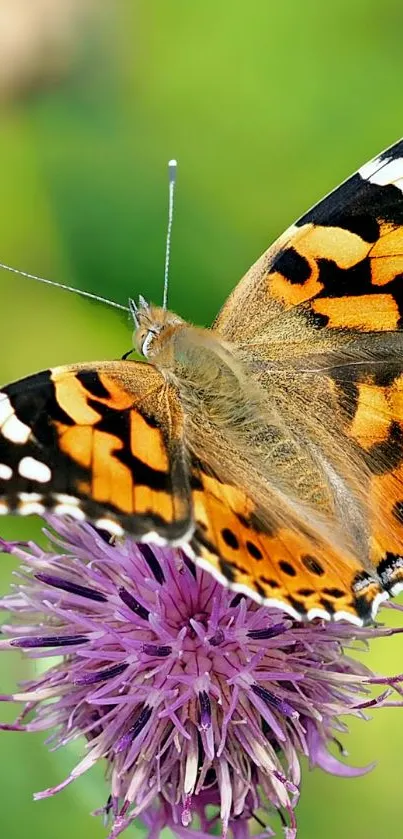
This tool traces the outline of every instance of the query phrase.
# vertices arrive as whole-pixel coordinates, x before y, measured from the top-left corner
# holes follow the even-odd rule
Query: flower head
[[[367,769],[354,769],[336,759],[327,748],[347,731],[342,715],[365,716],[365,707],[388,704],[389,688],[374,700],[371,694],[372,673],[345,650],[374,636],[391,634],[392,630],[377,628],[358,629],[346,624],[300,624],[276,610],[261,607],[242,595],[234,595],[203,570],[197,569],[178,551],[126,542],[110,545],[90,526],[51,521],[54,532],[48,552],[37,546],[3,543],[3,549],[22,561],[14,591],[0,602],[1,607],[12,615],[4,626],[0,649],[20,648],[33,658],[53,657],[49,667],[8,699],[23,702],[23,711],[15,724],[2,727],[28,731],[51,730],[53,743],[64,744],[83,734],[88,742],[84,757],[63,782],[36,795],[41,799],[62,789],[103,758],[107,763],[111,794],[103,810],[111,824],[110,838],[114,839],[139,815],[155,838],[166,824],[182,839],[209,835],[218,819],[224,835],[230,827],[235,839],[249,837],[249,819],[263,809],[274,808],[280,813],[288,839],[296,835],[294,810],[299,794],[301,756],[307,756],[311,764],[335,774],[354,775]],[[266,827],[264,836],[275,835]]]

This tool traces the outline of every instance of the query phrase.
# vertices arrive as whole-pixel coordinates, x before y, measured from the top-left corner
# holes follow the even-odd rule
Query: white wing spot
[[[373,175],[383,166],[383,162],[380,157],[376,157],[371,160],[363,165],[358,171],[358,173],[362,178],[366,180],[370,180]]]
[[[329,612],[321,608],[311,608],[307,613],[307,619],[310,621],[316,618],[319,618],[330,622],[331,616]]]
[[[4,437],[11,442],[18,444],[23,444],[27,442],[31,433],[30,427],[21,422],[13,412],[1,425],[1,432]]]
[[[14,412],[10,402],[8,398],[4,393],[0,392],[0,428],[6,420],[11,416],[12,416]]]
[[[380,591],[375,597],[372,603],[371,614],[372,618],[375,619],[380,606],[382,603],[389,599],[389,593],[385,591]]]
[[[86,519],[84,512],[80,508],[69,503],[59,504],[54,507],[52,511],[55,515],[60,516],[69,516],[74,519],[82,521]]]
[[[43,514],[45,509],[43,504],[35,501],[31,501],[29,502],[22,502],[20,506],[18,507],[17,511],[19,515],[26,516],[35,514],[39,515]]]
[[[22,458],[18,466],[18,472],[22,477],[41,483],[46,483],[50,481],[52,476],[50,468],[45,464],[32,457],[27,456],[27,457]]]
[[[5,480],[10,480],[13,474],[12,470],[8,465],[0,463],[0,479]]]
[[[67,504],[75,507],[79,506],[80,503],[79,499],[74,496],[68,494],[60,493],[54,493],[53,496],[54,500],[61,504]]]
[[[95,527],[99,528],[99,529],[107,531],[113,535],[118,536],[122,536],[124,532],[123,528],[115,521],[107,518],[100,518],[94,522]]]
[[[359,616],[347,611],[341,610],[335,612],[333,616],[333,620],[337,622],[342,621],[346,621],[356,626],[361,627],[363,626],[363,620]]]
[[[9,510],[8,506],[4,502],[0,502],[0,515],[5,515],[9,513]]]
[[[403,193],[403,158],[399,158],[392,160],[386,159],[382,161],[378,158],[366,164],[359,170],[359,174],[364,178],[374,184],[381,186],[394,185]]]
[[[19,500],[24,504],[27,502],[29,503],[32,502],[41,502],[43,498],[42,494],[33,492],[31,493],[23,492],[18,493],[18,495]]]

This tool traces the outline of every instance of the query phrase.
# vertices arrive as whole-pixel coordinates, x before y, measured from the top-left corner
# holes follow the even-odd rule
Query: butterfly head
[[[138,305],[131,298],[129,301],[130,310],[134,321],[135,327],[133,335],[133,343],[136,350],[146,358],[153,358],[160,352],[164,343],[168,339],[174,328],[183,322],[178,316],[163,308],[154,306],[150,304],[140,295]]]

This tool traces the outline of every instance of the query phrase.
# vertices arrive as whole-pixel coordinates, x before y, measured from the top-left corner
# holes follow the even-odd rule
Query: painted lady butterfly
[[[372,620],[380,602],[403,586],[403,140],[366,165],[290,228],[253,266],[228,299],[211,330],[195,328],[168,311],[147,305],[133,306],[135,347],[148,359],[146,363],[125,360],[74,365],[50,369],[4,387],[0,394],[0,513],[41,514],[47,509],[57,515],[88,520],[117,537],[127,532],[138,540],[180,546],[197,562],[231,587],[299,618],[346,619],[358,624]]]

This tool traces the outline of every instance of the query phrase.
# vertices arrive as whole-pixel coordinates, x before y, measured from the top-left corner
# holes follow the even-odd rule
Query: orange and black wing
[[[192,527],[189,503],[189,488],[182,443],[182,411],[174,389],[167,386],[160,374],[151,366],[135,362],[106,362],[57,368],[36,374],[4,387],[0,392],[0,513],[30,514],[48,511],[80,520],[90,519],[96,526],[115,535],[127,532],[138,538],[174,543],[183,539]]]
[[[367,623],[375,618],[380,603],[388,598],[388,592],[375,572],[366,570],[359,559],[344,548],[331,542],[324,533],[308,525],[301,527],[295,519],[295,514],[287,500],[283,498],[282,521],[278,513],[280,500],[273,495],[273,503],[263,510],[254,500],[246,488],[235,486],[215,476],[202,461],[192,460],[192,493],[195,529],[190,545],[196,562],[234,590],[247,595],[268,606],[282,609],[296,619],[346,620],[357,625]]]
[[[346,452],[346,461],[355,463],[367,512],[368,560],[389,592],[396,595],[403,587],[403,139],[368,163],[300,219],[263,255],[237,286],[217,318],[215,327],[225,339],[235,342],[254,363],[259,382],[274,394],[275,381],[284,403],[307,446],[316,447],[324,460],[332,465],[342,482],[346,482],[339,453]],[[334,460],[336,447],[339,451],[338,463]],[[269,375],[263,372],[273,362]],[[316,392],[327,396],[315,399]]]
[[[302,340],[301,350],[306,351],[304,325],[318,335],[322,330],[351,331],[360,333],[401,330],[403,321],[403,139],[367,164],[319,203],[292,226],[267,250],[236,287],[221,310],[214,326],[225,338],[242,343],[246,341],[262,342],[265,336],[270,344],[279,329],[274,321],[293,309],[293,319],[288,322],[296,324],[295,317],[300,314],[300,330],[282,330],[282,357],[288,354],[287,344]]]
[[[90,521],[97,527],[113,535],[131,534],[135,539],[182,546],[196,562],[235,590],[248,594],[265,604],[283,609],[296,618],[343,618],[358,624],[372,619],[385,594],[377,577],[365,572],[355,558],[336,550],[316,533],[279,525],[274,516],[257,508],[246,489],[220,480],[190,452],[185,453],[182,410],[177,394],[153,367],[146,364],[112,362],[57,368],[34,375],[3,388],[0,394],[0,514],[41,514],[48,511],[58,516]]]

